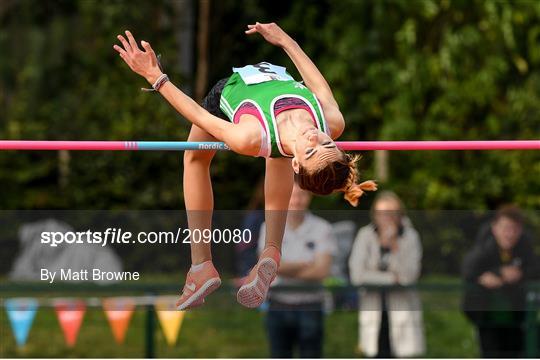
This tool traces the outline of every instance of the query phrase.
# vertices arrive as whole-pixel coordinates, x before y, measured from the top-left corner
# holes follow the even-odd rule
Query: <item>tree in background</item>
[[[304,42],[337,91],[338,100],[347,116],[346,136],[350,139],[388,140],[439,139],[536,139],[540,132],[539,70],[540,58],[540,3],[528,1],[505,2],[491,1],[351,1],[329,2],[324,6],[315,7],[311,1],[298,2],[283,23],[289,30],[316,29],[302,32]],[[411,152],[390,154],[391,180],[388,185],[397,190],[413,208],[469,209],[492,208],[502,202],[514,201],[526,208],[537,208],[540,204],[540,175],[540,156],[538,152]]]
[[[430,139],[537,139],[540,128],[540,68],[540,3],[529,1],[502,2],[494,1],[405,0],[381,1],[299,1],[271,5],[261,2],[213,2],[210,9],[209,67],[208,86],[229,73],[232,66],[264,60],[291,65],[281,50],[244,36],[243,31],[247,22],[275,20],[296,37],[330,81],[348,122],[344,139],[395,140]],[[186,139],[188,125],[156,95],[138,92],[141,80],[130,75],[111,49],[116,34],[128,27],[162,53],[167,71],[177,84],[192,88],[195,69],[186,74],[186,50],[177,45],[190,36],[195,43],[197,7],[192,1],[181,1],[129,2],[58,1],[54,2],[7,1],[0,7],[0,44],[4,55],[0,59],[1,138],[12,139],[136,139],[145,140]],[[180,206],[180,155],[169,153],[125,154],[70,154],[68,182],[59,187],[57,153],[0,153],[0,184],[6,191],[3,208],[175,208]],[[394,188],[411,208],[466,209],[492,208],[502,202],[515,202],[526,208],[538,208],[540,201],[540,158],[537,151],[507,151],[503,152],[408,152],[389,154],[389,187]],[[242,208],[248,198],[246,190],[264,168],[258,159],[239,159],[231,154],[221,154],[214,167],[218,208]],[[346,206],[337,196],[316,200],[318,207],[334,208]],[[371,173],[372,154],[367,154],[360,167]],[[192,21],[178,21],[187,10]]]

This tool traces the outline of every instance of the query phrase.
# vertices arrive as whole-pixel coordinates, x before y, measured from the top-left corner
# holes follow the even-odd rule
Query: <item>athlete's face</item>
[[[333,162],[341,158],[341,152],[337,147],[334,141],[326,134],[317,129],[312,126],[302,129],[296,138],[295,149],[295,156],[293,159],[293,167],[296,173],[298,173],[301,166],[309,172],[323,167],[330,162]]]

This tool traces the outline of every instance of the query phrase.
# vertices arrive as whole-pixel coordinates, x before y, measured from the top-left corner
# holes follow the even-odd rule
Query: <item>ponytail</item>
[[[340,191],[344,191],[344,197],[352,206],[356,207],[358,204],[359,198],[363,195],[365,191],[377,191],[377,185],[375,181],[371,180],[365,181],[359,184],[356,183],[358,177],[358,173],[357,169],[356,164],[361,157],[360,155],[356,155],[352,156],[347,154],[348,163],[349,169],[349,175],[345,187]]]
[[[363,195],[365,191],[377,191],[377,185],[373,180],[369,180],[358,184],[354,184],[350,186],[344,190],[344,197],[352,206],[356,207],[358,204],[358,199]]]

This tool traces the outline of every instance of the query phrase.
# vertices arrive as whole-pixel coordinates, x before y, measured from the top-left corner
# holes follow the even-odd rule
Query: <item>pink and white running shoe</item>
[[[280,251],[274,247],[268,247],[262,252],[258,262],[251,271],[238,291],[237,296],[237,301],[242,305],[249,308],[255,308],[261,305],[266,298],[270,285],[276,276],[277,274],[281,256]]]
[[[185,310],[195,308],[204,304],[205,297],[215,291],[221,284],[221,280],[217,271],[213,265],[212,261],[209,260],[199,265],[203,266],[193,271],[193,265],[188,273],[181,297],[176,304],[178,310]]]

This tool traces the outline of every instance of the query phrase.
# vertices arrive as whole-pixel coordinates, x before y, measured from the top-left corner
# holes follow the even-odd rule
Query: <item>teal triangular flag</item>
[[[5,300],[5,306],[15,339],[18,346],[23,346],[26,342],[38,307],[38,303],[36,299],[28,298],[14,298]]]

